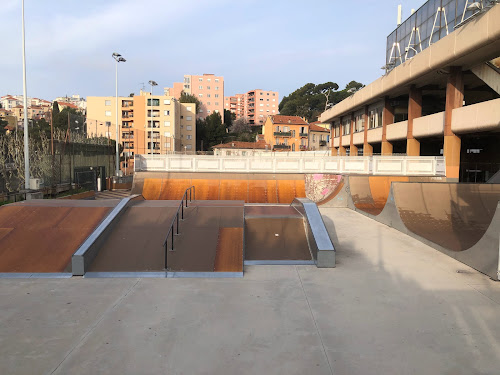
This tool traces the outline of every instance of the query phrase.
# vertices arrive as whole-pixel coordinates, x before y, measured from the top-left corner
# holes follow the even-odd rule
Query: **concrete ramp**
[[[115,200],[97,201],[69,200],[30,200],[7,205],[0,207],[0,273],[71,273],[71,256],[119,201]]]

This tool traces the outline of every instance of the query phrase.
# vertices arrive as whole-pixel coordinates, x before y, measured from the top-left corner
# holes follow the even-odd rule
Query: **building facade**
[[[257,89],[243,94],[237,94],[233,96],[224,97],[224,109],[228,110],[235,114],[237,119],[245,117],[251,125],[257,126],[261,126],[265,123],[267,116],[279,114],[279,93],[276,91],[268,91]]]
[[[308,151],[327,151],[329,148],[330,134],[330,130],[327,129],[315,123],[309,123],[308,144]]]
[[[176,98],[169,96],[157,96],[141,91],[140,95],[129,97],[118,97],[119,113],[118,128],[120,144],[123,143],[125,159],[132,161],[135,154],[163,154],[176,151],[194,151],[196,147],[196,103],[180,103]],[[87,126],[88,136],[98,136],[116,139],[116,106],[115,97],[87,97]],[[121,167],[131,169],[134,165],[125,161]]]
[[[308,150],[308,141],[309,125],[304,119],[298,116],[270,115],[272,116],[268,116],[263,126],[263,132],[265,143],[271,145],[273,151],[304,151]]]
[[[201,75],[184,75],[184,79],[183,83],[175,82],[172,88],[164,88],[164,93],[174,97],[175,98],[179,98],[182,91],[188,94],[195,96],[201,103],[201,107],[197,109],[196,118],[204,119],[204,118],[213,113],[220,113],[223,122],[224,120],[223,112],[224,106],[224,78],[221,76],[216,76],[213,74],[205,74]]]
[[[411,58],[400,60],[388,68],[386,74],[326,111],[320,117],[320,121],[332,123],[333,153],[341,155],[404,154],[411,156],[445,156],[448,181],[486,182],[500,167],[500,64],[500,23],[493,21],[500,19],[500,3],[485,9],[476,17],[471,15],[473,22],[462,20],[463,16],[450,19],[450,24],[438,24],[440,28],[433,31],[436,38],[428,36],[426,48],[412,50]],[[469,13],[466,2],[449,0],[433,12],[440,18],[446,12],[455,14],[455,10],[462,15]],[[398,27],[399,31],[419,28],[426,18],[418,19],[418,12]],[[387,41],[399,43],[395,33],[391,33]],[[427,2],[424,9],[434,9],[434,2]],[[400,42],[405,46],[410,45],[409,40]]]

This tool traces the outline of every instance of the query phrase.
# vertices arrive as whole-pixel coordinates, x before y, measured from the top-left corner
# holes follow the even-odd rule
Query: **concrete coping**
[[[75,276],[82,276],[85,274],[86,270],[95,258],[99,250],[99,246],[103,240],[106,233],[111,227],[113,223],[115,223],[130,201],[139,195],[132,195],[122,199],[120,201],[92,233],[82,244],[72,256],[72,274]]]
[[[306,198],[295,198],[291,204],[303,217],[306,223],[306,233],[309,245],[314,259],[318,268],[330,268],[335,267],[335,250],[321,215],[317,206],[314,202]]]

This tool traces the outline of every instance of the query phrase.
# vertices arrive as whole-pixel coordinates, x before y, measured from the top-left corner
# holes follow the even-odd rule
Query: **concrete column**
[[[368,117],[368,106],[365,106],[365,109],[363,117],[364,131],[364,136],[363,155],[366,156],[371,156],[373,153],[373,147],[369,144],[367,139],[368,125],[369,124]]]
[[[383,130],[382,131],[382,136],[381,155],[392,155],[393,151],[393,146],[387,139],[386,135],[387,125],[394,123],[394,108],[390,105],[388,97],[385,97],[382,119]]]
[[[452,117],[452,110],[463,106],[464,90],[463,73],[461,67],[450,67],[446,90],[445,122],[444,127],[444,155],[446,159],[446,176],[448,181],[453,182],[458,182],[459,176],[461,141],[460,137],[454,134],[451,129]]]
[[[413,120],[422,116],[422,93],[421,89],[417,89],[413,84],[410,88],[409,96],[408,109],[408,117],[407,140],[407,147],[406,152],[408,156],[420,156],[420,142],[414,138],[413,133]]]
[[[342,118],[341,116],[339,126],[340,126],[339,130],[340,135],[339,136],[339,142],[338,155],[340,156],[344,156],[346,155],[346,151],[345,148],[342,144],[343,130],[342,122]]]
[[[353,144],[353,140],[354,126],[355,122],[354,113],[351,114],[350,127],[351,131],[350,132],[350,156],[357,156],[358,154],[358,147]]]

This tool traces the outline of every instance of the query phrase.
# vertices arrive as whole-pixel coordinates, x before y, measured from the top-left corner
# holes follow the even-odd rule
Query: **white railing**
[[[180,155],[135,155],[134,171],[190,172],[245,173],[319,173],[377,175],[420,176],[446,176],[445,157],[381,156],[327,156],[322,158],[314,157],[292,156],[283,157],[278,155],[271,157],[231,157]]]

